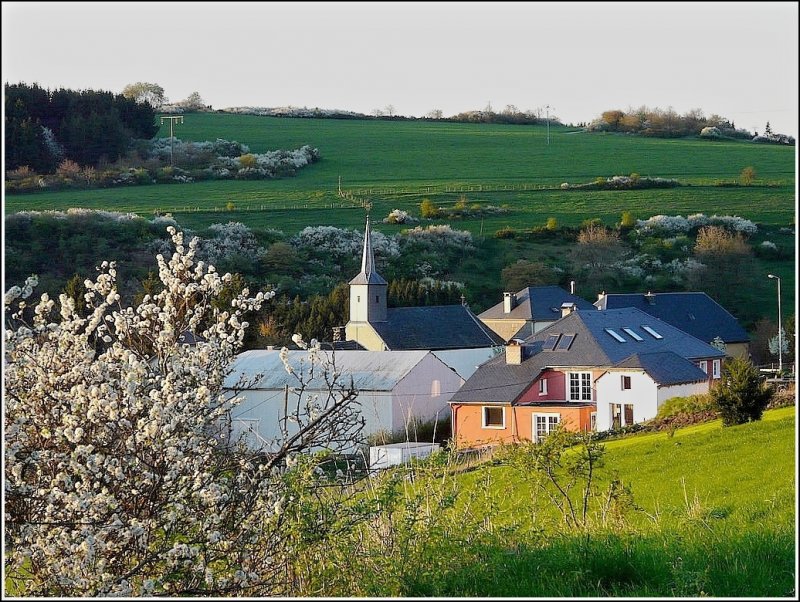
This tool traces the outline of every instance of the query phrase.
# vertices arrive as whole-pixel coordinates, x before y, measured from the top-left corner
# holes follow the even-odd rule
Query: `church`
[[[367,217],[360,273],[349,282],[350,292],[349,304],[350,308],[349,321],[345,328],[346,340],[370,351],[421,350],[440,351],[474,349],[490,349],[503,345],[503,340],[472,313],[466,304],[439,306],[387,308],[387,282],[376,270],[371,241],[370,223]]]

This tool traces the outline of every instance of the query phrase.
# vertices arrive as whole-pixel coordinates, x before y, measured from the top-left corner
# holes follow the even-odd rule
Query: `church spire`
[[[349,284],[387,284],[387,282],[379,275],[375,269],[375,262],[371,242],[371,235],[369,215],[367,215],[362,256],[361,271]]]

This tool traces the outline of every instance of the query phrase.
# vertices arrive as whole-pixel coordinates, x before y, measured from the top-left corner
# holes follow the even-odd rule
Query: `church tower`
[[[387,318],[387,283],[375,270],[375,262],[372,248],[369,216],[367,216],[362,257],[361,272],[350,281],[350,322],[360,323],[369,322],[385,322]]]

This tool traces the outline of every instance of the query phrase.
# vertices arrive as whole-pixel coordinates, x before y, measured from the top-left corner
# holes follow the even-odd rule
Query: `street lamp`
[[[781,308],[781,280],[779,276],[772,274],[768,274],[768,278],[777,280],[778,310],[778,339],[779,361],[779,374],[782,375],[782,358],[783,336],[782,331]]]
[[[547,145],[551,144],[550,143],[550,139],[549,118],[549,108],[554,108],[549,105],[546,105],[546,113],[547,133]]]
[[[183,115],[177,116],[163,116],[160,118],[160,122],[163,126],[165,120],[169,120],[170,126],[170,166],[174,165],[173,164],[174,136],[173,132],[174,124],[176,121],[183,125]]]

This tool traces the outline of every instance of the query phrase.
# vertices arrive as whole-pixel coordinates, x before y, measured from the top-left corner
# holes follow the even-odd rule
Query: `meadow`
[[[585,532],[572,532],[559,523],[559,516],[545,499],[535,497],[523,475],[503,463],[489,463],[456,477],[454,485],[445,478],[431,480],[418,475],[415,486],[406,486],[405,499],[416,499],[419,514],[425,516],[425,503],[438,508],[438,515],[429,519],[428,531],[404,551],[405,556],[383,566],[384,575],[360,575],[359,580],[368,595],[533,597],[582,596],[794,597],[796,580],[795,406],[766,412],[761,422],[723,428],[719,420],[666,433],[638,435],[607,442],[597,486],[601,491],[613,477],[630,488],[633,502],[622,523],[613,528],[600,528],[596,523]],[[449,506],[441,501],[456,491],[457,502]],[[485,531],[486,541],[477,533]]]
[[[184,124],[177,127],[176,136],[183,140],[231,139],[247,144],[253,152],[310,145],[319,148],[323,159],[292,177],[273,181],[218,181],[81,191],[44,192],[6,198],[6,211],[82,207],[128,211],[150,216],[156,210],[170,213],[191,228],[233,218],[253,227],[276,227],[290,234],[306,225],[358,226],[364,219],[360,203],[338,197],[338,188],[354,194],[356,201],[369,200],[374,215],[382,217],[395,207],[418,213],[418,203],[425,197],[444,205],[465,195],[470,203],[508,204],[514,215],[489,219],[482,226],[489,231],[510,223],[522,228],[540,225],[551,215],[567,226],[597,216],[612,225],[626,209],[642,219],[658,213],[736,214],[765,224],[788,225],[794,218],[794,149],[737,142],[650,139],[616,134],[590,134],[564,127],[552,127],[549,146],[544,127],[409,121],[296,119],[203,113],[187,115]],[[626,175],[634,172],[644,176],[675,178],[691,186],[663,190],[605,191],[562,191],[557,188],[563,182],[582,184],[601,176]],[[756,169],[757,185],[749,187],[722,187],[717,183],[733,183],[746,165]],[[464,220],[464,228],[477,231],[481,221]],[[224,211],[228,202],[234,203],[235,212]]]
[[[307,226],[324,225],[362,229],[366,202],[370,204],[374,228],[392,234],[407,226],[384,224],[379,221],[395,208],[419,217],[419,203],[426,197],[445,208],[463,197],[470,204],[502,206],[506,212],[432,221],[472,232],[482,242],[474,257],[466,258],[460,270],[450,276],[471,286],[474,310],[481,311],[499,295],[499,270],[518,259],[534,259],[568,251],[567,247],[534,241],[494,241],[492,237],[498,229],[542,227],[551,216],[562,226],[577,226],[587,219],[599,218],[608,226],[616,225],[625,210],[640,220],[659,214],[737,215],[754,221],[762,227],[757,244],[766,236],[794,255],[794,234],[778,232],[781,227],[794,227],[796,218],[794,148],[729,141],[690,139],[666,140],[619,134],[586,133],[574,128],[552,126],[548,145],[545,126],[527,126],[409,121],[276,118],[215,113],[186,114],[184,124],[176,126],[176,136],[183,140],[235,140],[249,145],[252,152],[297,148],[307,143],[320,149],[322,160],[298,171],[296,177],[256,181],[209,181],[6,195],[4,212],[79,207],[131,212],[150,218],[156,213],[171,213],[181,226],[200,231],[212,224],[239,221],[255,229],[276,228],[291,236]],[[675,178],[685,185],[673,188],[614,191],[560,189],[561,183],[582,184],[602,177],[635,173],[644,177]],[[743,317],[751,327],[757,316],[775,316],[773,283],[765,279],[748,290],[750,308],[759,308]],[[759,272],[781,274],[785,307],[794,307],[794,263],[760,259]],[[756,180],[752,186],[737,186],[737,177],[746,165],[755,168]],[[599,291],[582,289],[578,282],[578,293],[591,299]],[[165,125],[158,136],[169,136]]]

